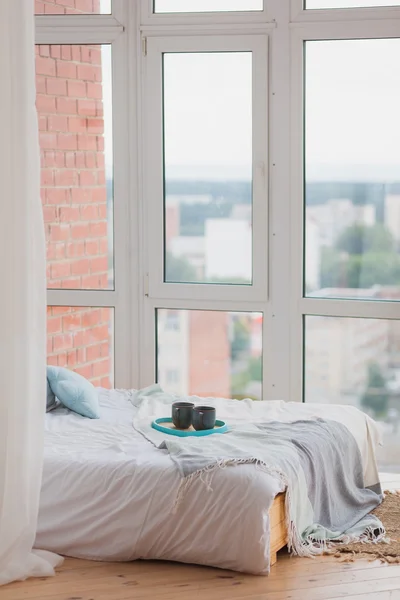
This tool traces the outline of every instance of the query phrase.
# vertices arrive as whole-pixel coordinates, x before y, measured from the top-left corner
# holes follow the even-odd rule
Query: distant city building
[[[305,366],[306,398],[309,402],[350,403],[359,404],[359,399],[367,384],[368,368],[371,363],[378,363],[385,371],[390,365],[389,343],[392,327],[388,320],[379,319],[309,316],[306,319],[305,352],[306,359]],[[322,289],[315,296],[330,298],[348,297],[353,290],[341,288]],[[380,289],[377,285],[375,288],[360,290],[362,298],[379,299]]]
[[[400,242],[400,195],[388,195],[385,197],[384,218],[384,223],[387,228],[391,233],[397,244]]]
[[[169,196],[165,206],[165,241],[167,249],[169,248],[170,242],[172,239],[179,235],[180,225],[180,214],[179,201],[170,198]]]
[[[253,358],[257,358],[262,354],[263,346],[262,342],[263,342],[262,334],[263,324],[263,317],[261,313],[257,315],[252,315],[251,322],[251,353]]]
[[[307,291],[317,290],[320,288],[321,274],[321,234],[319,225],[316,219],[307,210],[306,215],[306,238],[305,251],[306,281]]]
[[[212,200],[211,196],[185,196],[169,195],[166,204],[166,249],[174,257],[186,260],[194,270],[198,281],[205,281],[213,279],[230,280],[234,281],[239,280],[250,283],[252,276],[252,206],[245,204],[238,204],[233,206],[231,215],[227,218],[218,218],[206,219],[204,223],[204,236],[180,236],[180,208],[182,204],[208,203]]]
[[[252,231],[251,224],[246,220],[232,219],[229,218],[225,219],[207,219],[205,225],[205,269],[206,279],[223,279],[229,282],[229,280],[242,279],[246,282],[251,282],[252,274]]]
[[[318,224],[320,232],[320,242],[322,246],[332,247],[342,232],[349,227],[358,223],[367,226],[373,226],[376,221],[376,213],[375,206],[371,204],[363,205],[354,204],[350,199],[333,199],[323,204],[307,206],[306,213],[314,222]]]
[[[190,311],[182,310],[159,310],[157,322],[157,359],[158,381],[169,392],[181,395],[187,395],[190,389],[189,374],[189,365],[190,361],[189,346],[189,325]]]
[[[234,390],[234,377],[247,369],[251,359],[260,359],[262,355],[262,315],[258,313],[237,313],[222,311],[160,310],[158,314],[157,331],[157,363],[158,381],[166,391],[180,395],[216,396],[229,398],[237,394],[262,399],[261,363],[259,377],[239,383]],[[236,347],[237,357],[233,357],[233,346],[235,339],[235,326],[239,321],[248,333],[247,343],[240,352]]]
[[[306,363],[305,367],[306,397],[307,401],[326,403],[353,403],[358,406],[360,395],[366,388],[369,363],[377,363],[383,368],[387,368],[388,354],[387,355],[389,329],[387,320],[326,317],[317,317],[311,316],[307,318],[306,343]]]
[[[236,219],[243,220],[250,224],[252,223],[252,204],[237,204],[233,206],[232,211],[230,217],[232,219]]]
[[[388,344],[389,366],[394,370],[400,370],[400,319],[394,319],[389,322]],[[387,300],[400,301],[400,281],[398,286],[382,286],[377,289],[377,298],[381,298]],[[397,374],[400,378],[400,373]]]
[[[213,201],[213,197],[208,194],[202,194],[197,195],[193,194],[179,195],[170,195],[170,193],[167,197],[167,204],[190,204],[188,205],[195,204],[208,204]]]
[[[158,381],[169,392],[181,395],[192,395],[230,397],[231,388],[230,335],[230,313],[220,311],[160,310],[158,314],[157,343],[158,355],[157,359]]]
[[[204,280],[205,264],[205,249],[206,245],[205,238],[200,236],[177,236],[169,240],[168,250],[174,257],[183,258],[195,269],[198,281]]]

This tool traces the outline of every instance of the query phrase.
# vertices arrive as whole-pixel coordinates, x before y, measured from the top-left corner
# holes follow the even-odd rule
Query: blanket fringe
[[[214,471],[226,468],[226,467],[241,464],[256,463],[261,461],[245,459],[222,459],[202,469],[197,471],[182,479],[178,489],[177,495],[174,503],[172,512],[175,514],[180,506],[186,494],[192,485],[194,481],[199,480],[205,485],[208,492],[212,492],[211,481]]]
[[[363,543],[375,543],[387,541],[384,527],[377,528],[368,527],[361,537],[357,536],[344,535],[334,541],[323,539],[316,539],[312,535],[303,540],[291,516],[292,512],[292,504],[291,489],[286,475],[280,470],[258,459],[250,458],[242,458],[240,459],[221,459],[186,477],[181,481],[173,507],[172,512],[176,513],[186,494],[195,481],[200,480],[206,487],[208,492],[212,492],[211,481],[213,473],[219,469],[241,464],[255,464],[256,468],[272,476],[276,477],[286,490],[285,515],[288,534],[288,549],[291,554],[296,556],[313,558],[331,551],[339,545],[345,545],[353,541],[359,541]]]
[[[239,459],[222,459],[215,462],[200,470],[193,473],[185,478],[181,481],[173,507],[173,513],[176,513],[186,494],[195,481],[200,480],[205,484],[207,491],[212,492],[211,481],[212,475],[216,470],[240,464],[255,464],[256,468],[272,476],[276,477],[286,490],[286,505],[285,509],[286,515],[286,523],[288,534],[288,548],[291,553],[300,556],[310,557],[315,555],[320,554],[324,551],[325,545],[308,540],[304,541],[301,537],[291,517],[291,496],[287,478],[283,472],[276,468],[258,459],[250,458],[243,458]]]

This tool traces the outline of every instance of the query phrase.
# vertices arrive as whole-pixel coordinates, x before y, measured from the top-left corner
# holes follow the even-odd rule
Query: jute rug
[[[383,562],[400,564],[400,491],[392,492],[386,491],[384,499],[380,506],[375,509],[372,513],[377,515],[384,525],[386,529],[386,536],[390,539],[389,543],[382,542],[377,544],[369,543],[356,543],[340,546],[335,549],[334,556],[338,558],[343,562],[353,562],[358,559],[367,559],[372,561],[378,559]]]

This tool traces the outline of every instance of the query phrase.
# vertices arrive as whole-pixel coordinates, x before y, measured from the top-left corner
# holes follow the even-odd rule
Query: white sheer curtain
[[[45,317],[46,306],[44,230],[40,204],[39,151],[35,102],[34,51],[34,12],[32,0],[0,0],[0,297],[0,584],[33,576],[54,575],[53,567],[61,560],[55,554],[31,551],[35,538],[42,470],[45,403],[46,390]]]

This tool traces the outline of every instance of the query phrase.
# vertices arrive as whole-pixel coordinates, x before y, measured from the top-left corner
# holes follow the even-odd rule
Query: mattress
[[[137,410],[131,401],[134,393],[121,390],[99,390],[101,419],[87,420],[60,407],[46,416],[44,464],[37,534],[35,547],[78,558],[109,561],[128,561],[138,559],[158,559],[200,564],[256,574],[266,574],[269,570],[269,511],[276,495],[283,490],[277,480],[249,463],[219,470],[212,474],[211,491],[199,480],[190,487],[178,509],[174,507],[180,479],[177,469],[167,452],[159,449],[134,429],[132,423]],[[379,435],[373,421],[354,408],[277,402],[251,403],[251,418],[290,421],[302,418],[334,418],[349,427],[359,445],[364,465],[365,484],[378,481],[374,451]],[[247,412],[246,403],[239,403],[242,411]],[[233,408],[227,403],[227,417]]]

